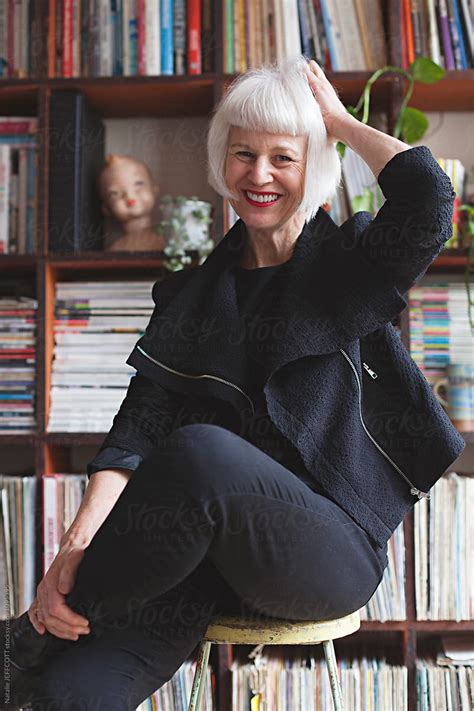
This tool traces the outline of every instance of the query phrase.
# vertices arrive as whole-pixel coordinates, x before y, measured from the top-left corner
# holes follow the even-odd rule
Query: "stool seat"
[[[291,645],[306,644],[316,644],[326,641],[344,637],[351,634],[360,628],[360,615],[358,611],[343,617],[324,621],[293,621],[275,618],[253,620],[235,616],[219,616],[212,620],[208,627],[203,639],[209,642],[219,644],[287,644]]]
[[[342,693],[338,677],[337,663],[334,650],[333,640],[350,635],[360,628],[360,615],[358,611],[336,619],[320,621],[297,621],[275,618],[266,618],[256,619],[233,616],[219,616],[210,621],[200,645],[188,711],[199,711],[203,692],[210,651],[212,644],[244,644],[258,645],[248,657],[258,659],[264,645],[287,644],[291,645],[322,644],[328,670],[335,711],[343,711]]]

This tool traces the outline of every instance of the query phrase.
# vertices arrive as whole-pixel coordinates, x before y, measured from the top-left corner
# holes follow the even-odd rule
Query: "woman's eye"
[[[136,180],[135,185],[139,185],[140,186],[144,185],[144,181],[140,180],[141,181],[137,181]]]
[[[253,155],[251,152],[247,151],[239,151],[235,154],[240,157],[249,158],[253,157]]]
[[[292,160],[289,156],[283,155],[277,155],[276,157],[277,161],[282,162],[289,162]]]

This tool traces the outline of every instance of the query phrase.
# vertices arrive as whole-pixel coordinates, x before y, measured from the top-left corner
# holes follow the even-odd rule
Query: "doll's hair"
[[[310,88],[304,72],[305,57],[303,55],[286,59],[278,63],[251,70],[239,76],[232,84],[217,106],[209,128],[207,141],[208,159],[208,179],[211,186],[225,198],[238,199],[227,187],[225,181],[225,168],[230,130],[233,126],[242,128],[246,130],[296,136],[308,136],[307,146],[304,195],[299,208],[304,214],[307,221],[311,219],[322,205],[333,198],[341,181],[341,163],[335,145],[327,140],[327,132],[320,108]]]
[[[147,164],[143,161],[133,156],[122,154],[117,154],[107,154],[103,165],[97,179],[97,185],[100,192],[102,195],[102,181],[104,173],[111,167],[115,167],[121,163],[132,162],[136,163],[145,168],[151,183],[157,183],[151,172]]]

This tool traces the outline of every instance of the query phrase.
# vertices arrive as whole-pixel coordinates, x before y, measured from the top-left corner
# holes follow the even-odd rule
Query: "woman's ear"
[[[103,215],[108,216],[106,217],[111,217],[112,215],[108,207],[105,203],[102,203],[101,208]]]

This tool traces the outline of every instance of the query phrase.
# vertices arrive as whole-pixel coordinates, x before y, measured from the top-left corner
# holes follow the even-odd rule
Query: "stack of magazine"
[[[0,298],[0,433],[11,434],[29,433],[35,430],[35,415],[34,392],[36,353],[36,319],[37,301],[29,297],[9,298]]]
[[[468,309],[468,296],[464,282],[439,282],[414,286],[409,292],[409,310],[410,354],[432,386],[437,380],[446,376],[448,364],[452,363],[469,365],[473,363],[474,351],[474,339],[470,329]]]
[[[61,282],[57,284],[54,337],[55,343],[52,370],[51,407],[48,432],[108,432],[129,385],[130,378],[136,371],[125,363],[136,342],[145,329],[153,309],[151,293],[153,282],[145,281],[122,282],[108,281],[85,282]]]

